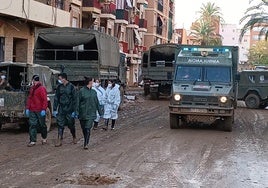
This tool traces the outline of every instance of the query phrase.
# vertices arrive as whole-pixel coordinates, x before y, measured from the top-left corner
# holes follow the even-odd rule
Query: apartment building
[[[81,1],[77,0],[69,0],[67,1],[55,0],[6,0],[0,2],[0,62],[4,61],[25,62],[32,63],[33,53],[34,36],[36,29],[46,27],[58,27],[71,26],[80,27],[81,22],[80,17],[81,17],[80,13]]]
[[[11,61],[32,63],[33,53],[34,37],[37,29],[49,27],[74,27],[92,29],[98,30],[118,38],[121,52],[126,54],[127,73],[129,86],[137,83],[141,72],[141,60],[142,52],[148,49],[151,45],[170,42],[174,42],[173,28],[174,12],[174,0],[160,0],[162,1],[152,0],[149,1],[145,0],[6,0],[1,2],[0,7],[0,61]]]
[[[174,0],[150,0],[152,1],[148,1],[148,6],[145,10],[145,17],[147,18],[148,22],[148,30],[144,37],[144,43],[146,47],[148,47],[156,44],[160,44],[172,42],[173,43],[175,42],[174,29],[174,15],[175,17],[174,11],[175,7],[174,2]]]
[[[222,38],[222,43],[223,45],[238,46],[239,48],[239,64],[243,65],[247,63],[248,59],[248,51],[250,47],[250,32],[245,33],[245,34],[241,41],[239,41],[239,38],[241,31],[236,24],[221,24],[220,30],[220,34]]]

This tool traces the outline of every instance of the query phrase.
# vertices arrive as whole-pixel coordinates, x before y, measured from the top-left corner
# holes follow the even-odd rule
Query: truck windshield
[[[229,83],[230,81],[231,76],[230,73],[230,68],[228,67],[205,67],[204,69],[205,75],[204,73],[205,77],[204,75],[204,81],[217,82]]]
[[[175,75],[175,80],[179,81],[182,80],[187,80],[191,81],[200,80],[201,78],[202,67],[192,66],[177,66],[176,77]]]
[[[175,80],[178,81],[205,81],[214,82],[229,83],[231,79],[231,71],[229,67],[209,67],[189,66],[177,66],[176,71]]]

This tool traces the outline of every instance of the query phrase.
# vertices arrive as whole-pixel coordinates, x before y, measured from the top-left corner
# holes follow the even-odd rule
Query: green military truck
[[[94,30],[77,28],[63,27],[61,28],[51,28],[41,29],[37,31],[34,49],[34,64],[39,64],[48,66],[53,69],[67,73],[69,79],[74,85],[79,86],[84,85],[84,76],[102,79],[103,82],[107,80],[120,80],[122,84],[126,84],[126,76],[125,55],[120,52],[118,39],[104,33]]]
[[[248,108],[254,108],[252,109],[261,108],[265,108],[268,104],[268,71],[266,70],[245,70],[241,72],[240,73],[240,78],[238,86],[238,100],[243,100]]]
[[[142,74],[144,85],[144,94],[146,95],[150,95],[151,99],[158,99],[160,95],[161,96],[170,96],[171,92],[172,81],[174,72],[174,67],[177,50],[178,49],[177,44],[167,43],[169,44],[162,44],[151,46],[149,50],[143,54],[142,63]]]
[[[54,70],[49,68],[49,67],[36,64],[33,65],[24,63],[14,62],[0,62],[0,72],[3,71],[6,73],[7,79],[10,85],[9,89],[4,89],[0,90],[0,130],[4,124],[9,123],[16,123],[16,125],[19,125],[24,128],[28,128],[28,119],[25,115],[25,108],[28,95],[31,84],[31,80],[33,75],[38,74],[40,77],[43,84],[46,88],[48,93],[48,107],[46,111],[46,124],[49,131],[51,124],[51,111],[52,109],[54,96],[53,91],[54,91],[59,71]]]
[[[180,45],[178,56],[177,55],[175,70],[172,87],[172,96],[169,107],[170,111],[170,129],[180,128],[188,124],[202,123],[207,124],[215,124],[219,125],[226,131],[232,131],[232,126],[234,119],[234,112],[237,102],[236,98],[237,94],[237,84],[236,80],[238,61],[238,47],[232,46],[208,46],[186,45]]]

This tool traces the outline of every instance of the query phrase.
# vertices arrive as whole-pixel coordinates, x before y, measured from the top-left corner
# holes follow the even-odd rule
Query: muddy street
[[[233,187],[237,188],[252,187],[268,187],[268,141],[267,110],[253,110],[240,106],[235,113],[235,121],[233,132],[224,132],[213,127],[191,127],[175,130],[169,129],[169,114],[168,107],[169,101],[165,99],[158,101],[145,100],[141,95],[136,101],[128,101],[120,112],[115,130],[104,131],[100,129],[92,131],[89,150],[83,150],[82,146],[83,142],[79,121],[76,122],[79,141],[76,145],[72,144],[72,139],[68,129],[66,129],[62,147],[53,147],[57,137],[57,128],[53,127],[49,134],[47,145],[41,145],[40,135],[38,135],[39,141],[37,145],[31,148],[26,147],[28,140],[28,134],[5,125],[0,133],[0,187],[98,187],[185,187],[189,188],[202,187]]]

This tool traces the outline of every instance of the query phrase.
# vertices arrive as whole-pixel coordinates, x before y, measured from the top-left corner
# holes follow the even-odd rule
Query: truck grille
[[[209,97],[197,96],[186,96],[188,95],[182,97],[182,99],[181,104],[185,105],[202,106],[206,106],[210,105],[211,106],[219,106],[219,102],[218,97],[213,96]]]

